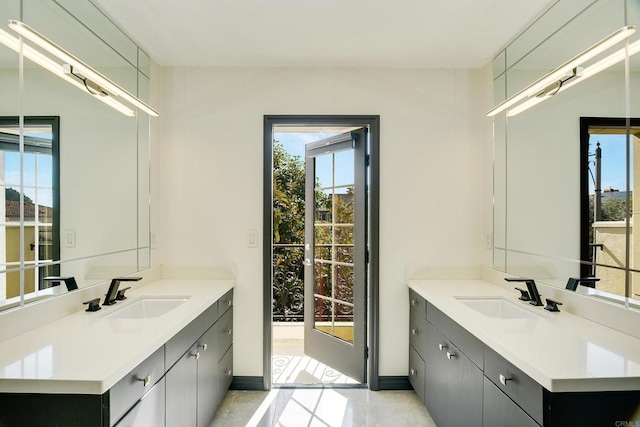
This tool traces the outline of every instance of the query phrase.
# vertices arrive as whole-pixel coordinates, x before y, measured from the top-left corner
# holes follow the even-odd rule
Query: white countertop
[[[518,300],[519,295],[516,290],[491,284],[480,280],[410,280],[407,285],[452,319],[548,390],[554,392],[589,391],[640,390],[640,339],[566,312],[552,313]],[[507,319],[487,317],[464,304],[455,297],[502,297],[540,315],[534,318],[520,319]]]
[[[78,312],[56,321],[0,343],[0,392],[31,393],[62,393],[103,394],[135,367],[164,344],[233,287],[232,280],[163,279],[127,292],[128,299],[96,312],[85,312],[80,306]],[[189,297],[184,303],[161,316],[147,319],[118,319],[105,316],[145,296],[158,297]]]

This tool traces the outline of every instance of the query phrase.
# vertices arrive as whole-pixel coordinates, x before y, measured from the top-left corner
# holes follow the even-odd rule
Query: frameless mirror
[[[637,55],[630,58],[628,74],[623,60],[560,91],[519,114],[507,117],[506,112],[494,117],[494,154],[496,159],[494,173],[494,268],[517,275],[532,277],[542,282],[564,288],[570,277],[598,276],[600,281],[577,287],[579,292],[622,303],[640,293],[640,282],[634,282],[631,271],[640,266],[633,251],[636,235],[633,231],[633,208],[635,165],[634,154],[638,140],[628,118],[640,112],[633,91],[640,81]],[[636,2],[621,0],[584,1],[584,9],[575,16],[575,3],[570,9],[562,2],[557,3],[494,61],[494,97],[497,104],[585,50],[624,25],[640,25],[639,7]],[[623,41],[582,64],[577,74],[611,54],[626,47]],[[600,182],[595,177],[595,150],[598,143],[607,157]],[[597,185],[601,186],[604,210],[605,216],[596,220],[593,204]],[[585,145],[581,124],[588,118],[595,118],[587,133]],[[630,46],[640,38],[640,32],[627,39]],[[611,127],[605,121],[612,118],[622,121]]]
[[[137,272],[150,267],[149,226],[149,117],[143,113],[130,118],[97,100],[86,91],[77,88],[25,57],[21,68],[19,54],[0,44],[0,92],[4,100],[0,105],[0,172],[4,173],[1,184],[5,200],[3,206],[5,213],[0,233],[0,310],[65,292],[65,286],[59,281],[44,279],[50,276],[74,276],[79,288],[103,282],[113,277]],[[149,58],[89,2],[41,0],[12,0],[0,13],[0,29],[8,32],[7,23],[9,19],[21,20],[143,100],[149,96]]]

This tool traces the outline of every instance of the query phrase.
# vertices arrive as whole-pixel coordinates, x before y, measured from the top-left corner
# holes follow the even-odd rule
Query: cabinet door
[[[426,337],[426,354],[425,403],[427,408],[438,427],[482,426],[482,408],[483,376],[482,371],[431,324],[427,322]]]
[[[198,361],[198,375],[197,388],[198,392],[197,421],[197,426],[209,426],[210,422],[214,415],[218,405],[218,360],[216,348],[216,330],[213,326],[205,333],[197,343],[200,354]]]
[[[413,388],[423,403],[425,402],[425,380],[426,376],[425,371],[425,363],[413,346],[409,346],[409,380]]]
[[[510,427],[514,426],[523,427],[538,427],[538,424],[530,417],[495,385],[485,377],[484,382],[483,424],[484,427]]]
[[[456,347],[449,343],[449,348],[443,352],[445,357],[448,382],[447,395],[449,403],[447,408],[448,410],[448,423],[445,425],[454,426],[462,426],[469,427],[482,425],[483,397],[483,373],[469,358]]]
[[[233,345],[227,351],[219,362],[217,367],[218,373],[218,404],[220,404],[231,384],[233,379]]]
[[[424,402],[430,414],[438,427],[447,425],[447,407],[453,403],[448,401],[448,376],[446,371],[447,365],[445,356],[440,348],[446,348],[449,343],[430,323],[427,323],[425,333],[426,346],[424,356],[426,369]]]
[[[198,353],[195,344],[190,350],[186,352],[166,374],[166,427],[175,427],[197,426],[197,376],[198,366],[196,358]]]
[[[165,381],[163,378],[153,386],[151,390],[138,401],[136,405],[118,422],[117,427],[134,427],[157,426],[165,426]]]

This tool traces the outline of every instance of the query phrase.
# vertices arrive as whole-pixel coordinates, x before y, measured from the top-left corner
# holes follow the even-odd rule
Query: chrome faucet
[[[534,280],[526,278],[505,278],[506,281],[511,282],[525,282],[526,286],[527,286],[528,292],[530,299],[529,304],[536,306],[540,306],[544,305],[542,302],[541,298]]]

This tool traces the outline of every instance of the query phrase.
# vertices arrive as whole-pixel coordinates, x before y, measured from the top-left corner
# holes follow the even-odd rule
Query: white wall
[[[154,77],[163,89],[159,130],[153,141],[162,147],[159,152],[160,222],[157,239],[162,248],[161,263],[168,265],[236,265],[238,274],[235,317],[234,370],[238,376],[262,375],[262,251],[246,247],[246,236],[249,229],[262,230],[262,207],[263,115],[268,114],[379,114],[381,118],[380,302],[381,321],[380,375],[406,375],[408,354],[408,310],[404,266],[411,264],[438,266],[477,266],[481,264],[481,194],[482,188],[481,71],[455,70],[257,68],[164,68]]]

